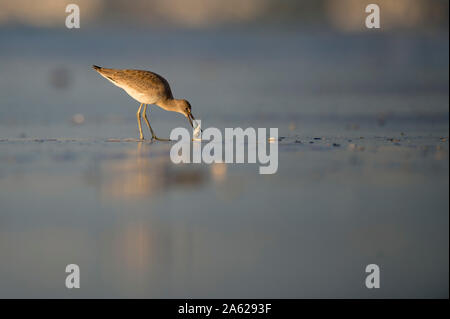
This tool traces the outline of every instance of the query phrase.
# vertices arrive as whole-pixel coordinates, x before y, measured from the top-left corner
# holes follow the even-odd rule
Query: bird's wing
[[[106,78],[114,84],[122,88],[131,88],[135,90],[142,91],[152,91],[159,95],[165,94],[164,95],[169,98],[173,98],[169,83],[161,76],[155,73],[148,71],[142,70],[114,69],[102,68],[94,66],[94,69],[98,71],[102,76]]]

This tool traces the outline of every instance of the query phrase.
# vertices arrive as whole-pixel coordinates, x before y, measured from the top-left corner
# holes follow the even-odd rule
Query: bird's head
[[[194,127],[193,120],[194,122],[196,121],[191,111],[191,107],[190,103],[186,100],[182,99],[183,100],[178,100],[178,112],[183,114],[189,121],[189,122],[194,129]]]

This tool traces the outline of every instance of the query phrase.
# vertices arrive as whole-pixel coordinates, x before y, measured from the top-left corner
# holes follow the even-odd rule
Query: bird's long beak
[[[187,116],[188,119],[191,126],[194,128],[194,126],[191,118],[193,118],[192,114],[190,112]]]
[[[196,126],[198,126],[198,124],[195,119],[195,117],[191,114],[193,113],[189,113],[187,117],[192,127],[195,129],[193,122],[195,122]],[[203,132],[201,128],[200,130],[202,132]]]

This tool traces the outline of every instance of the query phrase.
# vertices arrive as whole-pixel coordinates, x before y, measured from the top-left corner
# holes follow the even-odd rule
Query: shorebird
[[[195,128],[193,122],[197,122],[191,112],[191,105],[187,100],[181,99],[175,99],[172,94],[170,86],[167,80],[162,76],[152,72],[143,70],[119,69],[105,68],[93,65],[93,69],[97,71],[101,75],[117,86],[126,91],[133,99],[137,100],[140,104],[139,108],[136,114],[138,123],[139,135],[140,140],[144,140],[141,124],[141,110],[143,105],[143,117],[152,135],[152,139],[160,141],[171,141],[168,139],[162,139],[157,137],[150,125],[146,112],[148,104],[154,104],[167,111],[171,111],[181,113],[188,119],[191,126]]]

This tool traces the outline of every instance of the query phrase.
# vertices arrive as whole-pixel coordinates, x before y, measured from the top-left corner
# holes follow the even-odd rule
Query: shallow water
[[[170,143],[136,142],[132,139],[2,139],[0,143],[1,261],[2,296],[53,297],[365,297],[443,297],[447,294],[448,258],[448,143],[436,134],[396,136],[369,136],[359,132],[361,136],[333,136],[309,137],[298,135],[287,136],[279,143],[279,169],[276,175],[258,175],[257,164],[173,164],[168,160]],[[364,289],[364,266],[374,262],[382,267],[382,290],[375,292]],[[76,262],[82,269],[82,289],[68,292],[64,287],[64,266]]]
[[[18,30],[8,33],[9,46],[0,41],[1,69],[9,76],[0,78],[0,297],[236,297],[271,298],[332,297],[380,298],[385,297],[448,297],[449,152],[448,139],[448,39],[401,35],[371,38],[320,33],[311,35],[303,32],[238,32],[173,34],[163,38],[153,33],[119,33],[114,36],[104,30],[78,34],[53,31]],[[152,68],[170,79],[176,96],[189,98],[196,118],[202,119],[202,127],[279,127],[279,169],[275,175],[258,175],[258,164],[173,164],[169,158],[171,143],[136,142],[135,103],[88,68],[92,64]],[[189,127],[186,119],[152,108],[150,120],[159,137],[167,137],[174,126]],[[381,290],[365,289],[365,265],[374,263],[381,267]],[[75,263],[81,267],[81,289],[65,289],[65,265]],[[70,121],[79,112],[86,121],[77,125]],[[1,30],[0,40],[7,34]]]

